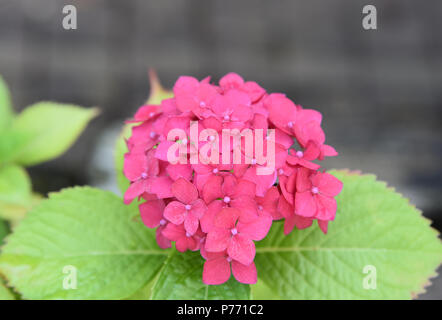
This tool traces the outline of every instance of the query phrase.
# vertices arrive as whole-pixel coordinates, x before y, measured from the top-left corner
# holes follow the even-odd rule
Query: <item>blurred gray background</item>
[[[376,174],[409,198],[441,229],[442,223],[442,1],[394,0],[385,1],[333,0],[272,0],[159,0],[153,1],[129,0],[0,0],[0,71],[10,86],[17,111],[36,101],[49,100],[101,107],[102,112],[68,153],[58,159],[30,169],[35,189],[43,193],[76,184],[90,184],[113,190],[113,143],[125,119],[129,118],[147,97],[149,88],[147,73],[148,67],[156,69],[164,85],[171,87],[177,77],[184,74],[201,78],[211,74],[216,81],[227,72],[235,71],[247,79],[256,81],[269,91],[284,92],[298,104],[320,110],[324,116],[324,127],[328,140],[340,153],[340,157],[326,161],[326,167],[356,169]],[[368,4],[376,5],[378,13],[378,30],[362,29],[362,7]],[[78,30],[62,29],[62,7],[70,3],[77,7]],[[440,277],[422,298],[442,298],[442,281]]]

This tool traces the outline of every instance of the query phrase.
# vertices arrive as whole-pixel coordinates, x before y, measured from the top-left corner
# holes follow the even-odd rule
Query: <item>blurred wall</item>
[[[111,128],[119,127],[124,119],[130,117],[148,94],[147,67],[155,68],[166,86],[171,86],[178,76],[184,74],[200,77],[211,75],[216,79],[230,71],[238,72],[247,79],[255,80],[268,90],[284,92],[297,103],[320,110],[324,115],[324,126],[329,144],[335,145],[341,156],[327,161],[326,167],[349,168],[374,173],[409,197],[430,216],[436,219],[441,215],[442,163],[442,0],[343,1],[245,0],[180,1],[174,0],[149,1],[139,0],[0,0],[0,71],[11,86],[17,110],[39,100],[55,100],[89,106],[100,106],[103,114],[88,129],[75,146],[62,158],[31,169],[36,187],[42,191],[54,190],[66,185],[91,183],[90,162],[93,154],[98,169],[111,167],[111,152],[97,153],[103,143],[111,145],[112,139],[101,137]],[[361,29],[362,7],[367,4],[375,4],[378,11],[378,30],[368,31]],[[62,6],[73,3],[78,9],[78,29],[66,31],[62,27]]]

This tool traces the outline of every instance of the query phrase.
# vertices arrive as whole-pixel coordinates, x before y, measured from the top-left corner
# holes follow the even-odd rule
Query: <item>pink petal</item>
[[[205,261],[203,269],[203,282],[208,285],[218,285],[226,282],[230,277],[231,273],[230,268],[230,264],[225,257],[221,257],[216,259]]]
[[[257,198],[257,202],[263,207],[263,210],[272,216],[274,220],[278,220],[282,217],[280,213],[277,208],[278,207],[278,203],[280,196],[280,194],[277,188],[278,187],[271,187],[266,193],[264,198]]]
[[[180,225],[184,222],[187,212],[183,203],[176,201],[172,201],[165,207],[164,212],[164,217],[169,221],[176,225]]]
[[[235,193],[235,191],[237,183],[237,179],[232,175],[231,175],[224,176],[224,177],[222,185],[222,192],[224,195],[233,196]]]
[[[231,264],[232,264],[232,272],[236,280],[242,283],[247,284],[255,284],[257,281],[257,272],[255,264],[252,262],[251,264],[247,265],[241,264],[241,263],[234,260],[233,260]]]
[[[305,147],[309,140],[311,140],[315,141],[318,145],[322,145],[324,143],[325,139],[325,135],[320,125],[320,124],[315,121],[311,121],[301,126],[297,125],[296,124],[295,129],[296,137],[301,146]]]
[[[325,196],[321,194],[320,193],[317,197],[319,202],[317,218],[323,220],[333,220],[335,217],[336,212],[337,208],[337,204],[335,199],[330,197]]]
[[[314,185],[318,187],[320,192],[329,196],[333,197],[339,194],[341,191],[343,187],[343,183],[335,177],[332,175],[328,173],[320,173],[314,177],[312,181]]]
[[[323,144],[321,147],[321,151],[320,155],[319,160],[323,160],[325,156],[330,157],[339,155],[338,154],[338,153],[332,146]]]
[[[189,245],[189,239],[192,239],[185,236],[178,239],[175,244],[176,249],[180,252],[184,252],[191,248],[194,243],[190,243]]]
[[[278,203],[278,211],[280,212],[283,217],[287,219],[293,215],[294,215],[294,210],[293,205],[292,205],[288,202],[284,196],[281,196]]]
[[[269,111],[269,120],[276,126],[280,129],[288,133],[291,131],[288,125],[290,121],[293,125],[296,121],[296,116],[297,110],[295,104],[289,99],[282,94],[277,93],[273,93],[266,98],[264,102],[267,107]]]
[[[186,76],[180,76],[176,82],[173,89],[178,109],[182,112],[189,111],[196,107],[196,102],[194,96],[197,90],[198,90],[199,84],[198,80],[192,77]]]
[[[205,203],[202,199],[197,199],[196,201],[192,202],[190,212],[200,219],[204,215],[207,210],[207,207]]]
[[[321,166],[318,164],[302,159],[299,160],[299,165],[312,170],[318,170]]]
[[[245,236],[241,234],[236,234],[238,235],[233,236],[227,249],[228,255],[233,259],[243,264],[248,265],[252,263],[255,256],[255,245],[253,241],[249,239]]]
[[[251,197],[255,197],[256,185],[255,183],[250,181],[241,179],[242,180],[238,180],[238,182],[235,187],[234,196],[239,196],[243,195]]]
[[[248,82],[245,82],[242,89],[249,94],[250,98],[251,98],[252,102],[256,102],[258,100],[265,94],[265,90],[261,87],[255,82],[251,81],[246,81]]]
[[[257,218],[253,221],[248,223],[238,223],[237,230],[238,228],[238,232],[252,240],[258,241],[263,239],[267,234],[272,224],[272,216],[264,214]]]
[[[192,178],[192,168],[190,164],[178,164],[172,165],[174,164],[169,164],[166,168],[167,173],[171,178],[173,181],[180,179],[178,178],[182,178],[186,180],[191,180]]]
[[[304,168],[300,168],[298,171],[297,175],[296,184],[296,189],[298,192],[302,192],[309,191],[312,189],[312,183],[310,180],[311,171],[308,169]]]
[[[275,141],[277,144],[282,145],[285,149],[289,149],[294,143],[294,141],[292,137],[281,130],[280,129],[276,129],[275,132]]]
[[[231,229],[235,227],[236,222],[238,219],[241,213],[239,209],[225,207],[220,210],[215,216],[214,221],[214,226],[218,228]]]
[[[253,124],[253,128],[256,129],[262,129],[265,135],[265,132],[266,134],[268,128],[268,124],[267,117],[261,114],[256,114],[254,115]]]
[[[163,236],[172,241],[177,241],[181,238],[185,237],[185,232],[183,224],[178,226],[172,223],[168,223],[162,232]]]
[[[199,226],[199,219],[194,213],[190,212],[189,212],[185,218],[184,223],[185,231],[191,235],[194,235],[197,230]]]
[[[309,218],[305,218],[294,214],[285,220],[284,229],[284,235],[288,235],[293,229],[295,225],[298,229],[304,229],[311,226],[313,222],[313,219]]]
[[[231,118],[236,121],[245,122],[251,119],[253,115],[253,114],[252,110],[250,106],[240,105],[234,109]]]
[[[324,234],[327,234],[328,228],[328,223],[329,221],[322,220],[318,220],[318,224],[321,230]]]
[[[159,144],[155,150],[155,157],[158,159],[169,162],[168,155],[168,151],[171,146],[175,144],[175,141],[171,141],[165,140]],[[175,156],[178,160],[179,153],[178,155],[178,150],[175,154]]]
[[[244,83],[244,81],[242,77],[235,73],[229,73],[220,79],[219,83],[220,85],[224,90],[233,88],[237,88],[241,87]]]
[[[253,197],[245,196],[238,196],[230,201],[230,204],[231,208],[235,208],[239,210],[240,212],[239,219],[243,222],[249,222],[252,220],[256,219],[258,217],[257,204]]]
[[[255,183],[256,185],[256,195],[261,197],[264,196],[266,191],[275,183],[276,179],[276,172],[275,170],[272,174],[266,175],[257,175],[256,170],[257,166],[251,166],[245,173],[243,177],[244,180],[247,180]]]
[[[227,249],[228,246],[231,240],[231,231],[227,229],[219,228],[214,227],[207,235],[205,245],[205,249],[209,252],[219,252]]]
[[[292,193],[287,190],[287,186],[289,179],[288,177],[284,176],[280,176],[279,179],[279,187],[280,185],[282,195],[289,204],[293,204],[294,200],[294,198],[293,193]]]
[[[213,224],[215,216],[222,208],[224,203],[222,201],[218,200],[214,200],[207,206],[207,210],[205,214],[202,217],[200,221],[202,231],[206,233],[211,232],[209,231],[213,228]]]
[[[206,184],[203,189],[203,198],[206,203],[206,204],[210,203],[214,200],[222,197],[222,193],[221,188],[223,180],[224,179],[220,176],[211,176],[208,180]]]
[[[198,191],[194,184],[193,184],[186,180],[182,178],[177,179],[172,185],[172,192],[175,197],[180,201],[186,204],[190,204],[197,199],[198,199]]]
[[[318,158],[320,154],[320,149],[318,145],[313,141],[309,141],[307,144],[305,149],[303,153],[303,158],[306,160],[310,160],[308,161],[314,160]]]
[[[126,153],[124,156],[124,166],[123,170],[125,177],[131,181],[134,181],[140,178],[142,174],[146,172],[147,170],[147,160],[145,155],[143,154],[138,154]]]
[[[171,248],[171,241],[164,236],[163,233],[162,233],[165,227],[161,226],[156,229],[156,241],[160,248],[164,249]]]
[[[139,122],[146,121],[160,114],[161,112],[161,107],[157,105],[144,105],[139,108],[134,117],[134,121]]]
[[[158,226],[163,216],[163,212],[165,207],[164,202],[163,200],[153,200],[141,204],[139,207],[141,218],[143,222],[146,226],[150,228],[154,228]]]
[[[305,217],[313,217],[317,212],[317,207],[316,202],[311,192],[309,191],[305,191],[307,192],[297,192],[295,198],[295,214]]]
[[[145,192],[147,191],[147,184],[146,180],[142,179],[136,181],[129,186],[124,195],[124,202],[125,204],[129,204],[136,198],[140,196]]]
[[[172,185],[173,181],[168,177],[164,176],[160,177],[156,177],[152,179],[150,179],[149,184],[147,188],[147,192],[156,194],[159,199],[160,197],[160,199],[173,197],[172,190]]]

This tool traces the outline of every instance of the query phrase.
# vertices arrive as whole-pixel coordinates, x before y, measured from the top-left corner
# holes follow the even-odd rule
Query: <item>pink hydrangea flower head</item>
[[[282,93],[268,93],[256,82],[246,81],[237,73],[229,73],[220,79],[218,84],[212,82],[210,76],[201,80],[188,76],[179,77],[171,92],[164,90],[154,76],[152,95],[128,122],[133,126],[131,135],[127,140],[128,151],[124,157],[123,172],[130,184],[124,194],[124,202],[128,204],[137,199],[142,222],[148,227],[156,229],[155,236],[159,247],[165,249],[175,246],[178,251],[199,251],[205,261],[202,273],[203,283],[213,285],[225,283],[232,276],[241,283],[252,284],[257,282],[257,269],[254,262],[256,242],[268,236],[273,220],[283,220],[286,235],[298,229],[310,228],[317,221],[319,228],[327,234],[329,222],[335,218],[337,208],[336,197],[342,189],[342,183],[329,173],[319,171],[321,162],[327,157],[339,155],[332,146],[325,144],[325,134],[321,126],[322,116],[319,111],[302,108]],[[231,135],[227,142],[221,138],[226,129]],[[246,137],[249,132],[255,133],[250,141]],[[262,174],[269,165],[270,169]]]

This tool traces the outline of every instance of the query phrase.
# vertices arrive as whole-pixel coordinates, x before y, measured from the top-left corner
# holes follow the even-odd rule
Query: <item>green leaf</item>
[[[9,90],[3,78],[0,75],[0,132],[7,128],[10,124],[12,121],[14,115],[13,112],[12,104]]]
[[[123,127],[123,129],[121,133],[117,140],[115,147],[115,164],[117,184],[122,194],[127,190],[130,184],[129,180],[128,180],[123,173],[124,161],[124,154],[128,152],[126,141],[130,136],[133,125],[128,124]]]
[[[15,298],[11,291],[5,286],[4,282],[0,277],[0,300],[15,300]]]
[[[0,221],[0,246],[2,243],[2,241],[4,237],[8,234],[8,228],[5,222],[1,220]]]
[[[28,166],[40,163],[57,157],[64,153],[75,141],[84,129],[90,120],[96,116],[98,112],[96,108],[87,109],[72,105],[62,104],[51,102],[40,102],[27,108],[15,119],[12,127],[12,131],[18,141],[14,144],[15,148],[7,159],[16,163]]]
[[[0,257],[0,272],[5,275],[11,285],[21,293],[25,299],[121,299],[131,296],[153,279],[167,257],[168,251],[160,249],[156,243],[154,233],[140,222],[135,222],[130,218],[133,214],[131,207],[124,205],[122,199],[111,193],[86,187],[67,189],[59,193],[51,194],[48,200],[44,200],[27,215],[9,237]],[[75,288],[75,275],[77,282]]]
[[[166,99],[171,98],[174,96],[173,91],[165,89],[162,85],[155,71],[151,70],[149,71],[150,91],[149,97],[145,103],[146,104],[160,104],[162,100]]]
[[[423,291],[423,287],[428,284],[428,278],[435,275],[435,270],[442,261],[442,246],[436,231],[429,226],[430,222],[422,217],[419,211],[409,204],[408,200],[370,175],[362,175],[339,171],[330,172],[343,181],[344,189],[337,199],[338,209],[335,221],[329,224],[329,231],[327,235],[322,234],[316,224],[312,227],[304,230],[296,230],[288,236],[283,236],[283,223],[275,223],[267,237],[262,241],[257,243],[256,263],[260,279],[276,294],[285,299],[408,299]],[[374,271],[376,267],[376,282],[374,282]],[[377,289],[370,289],[374,283]]]
[[[7,165],[3,166],[0,166],[0,218],[11,220],[17,220],[22,218],[31,207],[33,203],[30,178],[27,173],[23,168],[16,165]]]
[[[157,280],[152,289],[152,299],[156,300],[165,299],[172,299],[177,300],[181,299],[216,300],[226,299],[231,300],[243,300],[250,299],[250,286],[239,283],[232,276],[230,280],[222,285],[213,286],[205,285],[202,281],[202,273],[204,260],[198,252],[187,252],[185,253],[173,252],[165,263],[159,275]]]

